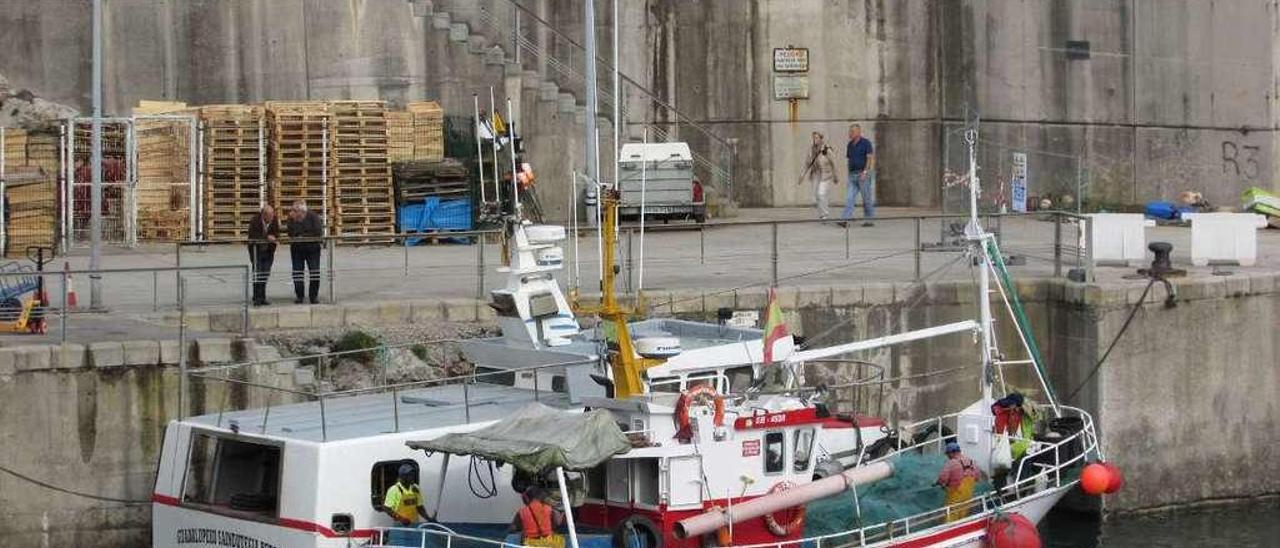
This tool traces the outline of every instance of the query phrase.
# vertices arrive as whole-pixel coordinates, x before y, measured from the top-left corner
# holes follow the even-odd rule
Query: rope
[[[47,489],[67,494],[86,498],[103,502],[108,502],[129,505],[134,505],[151,504],[152,500],[140,500],[124,499],[104,496],[80,492],[60,487],[31,477],[20,473],[1,465],[0,470],[19,479]]]
[[[1113,349],[1130,326],[1138,311],[1142,308],[1146,298],[1152,287],[1160,279],[1152,277],[1149,281],[1138,300],[1132,307],[1126,319],[1102,356],[1085,378],[1066,398],[1067,401],[1072,401],[1077,394],[1088,384],[1100,369],[1109,356]]]
[[[997,282],[1003,286],[1010,305],[1014,313],[1014,319],[1017,327],[1023,335],[1028,351],[1039,374],[1043,380],[1051,402],[1056,398],[1044,365],[1040,349],[1032,331],[1024,308],[1006,267],[998,246],[992,238],[988,243],[988,255],[992,260],[994,266],[999,275]],[[986,295],[979,298],[988,298]]]

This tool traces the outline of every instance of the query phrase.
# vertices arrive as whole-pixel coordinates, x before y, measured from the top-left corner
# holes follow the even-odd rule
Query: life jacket
[[[552,508],[548,505],[537,499],[519,509],[518,514],[522,525],[524,538],[531,539],[548,537],[554,534],[552,523]]]
[[[1022,408],[1015,406],[1003,406],[998,403],[992,406],[995,424],[994,433],[998,434],[1003,433],[1007,433],[1011,435],[1019,435],[1023,420]]]

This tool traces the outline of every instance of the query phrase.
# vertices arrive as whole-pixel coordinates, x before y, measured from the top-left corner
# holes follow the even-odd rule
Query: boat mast
[[[977,172],[976,149],[978,132],[976,121],[972,128],[966,130],[965,139],[968,149],[969,166],[968,171],[970,218],[966,232],[973,250],[980,261],[979,268],[978,302],[979,306],[979,329],[982,340],[982,372],[980,378],[982,400],[987,402],[992,400],[993,358],[991,329],[992,325],[992,315],[989,300],[990,296],[989,261],[987,241],[990,236],[981,226],[978,209],[978,195],[981,189]]]

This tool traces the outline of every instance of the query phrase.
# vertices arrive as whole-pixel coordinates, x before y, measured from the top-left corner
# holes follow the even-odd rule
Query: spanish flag
[[[763,348],[763,361],[766,366],[774,363],[773,348],[775,343],[789,335],[780,307],[777,301],[776,288],[769,288],[768,301],[765,313]]]

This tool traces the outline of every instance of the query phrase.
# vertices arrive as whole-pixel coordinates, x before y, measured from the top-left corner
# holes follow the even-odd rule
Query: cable
[[[494,461],[473,456],[469,461],[468,480],[468,485],[473,495],[481,499],[486,499],[496,497],[498,493]],[[487,466],[488,476],[487,484],[480,466],[481,461]]]
[[[141,500],[123,499],[79,492],[57,486],[25,475],[8,468],[0,464],[0,471],[7,473],[19,479],[54,491],[104,502],[109,502],[130,505],[152,504],[152,500]]]
[[[1163,281],[1167,286],[1168,282],[1156,277],[1151,277],[1140,297],[1131,309],[1128,316],[1102,356],[1089,373],[1073,391],[1066,397],[1064,401],[1073,401],[1075,396],[1087,385],[1099,370],[1123,335],[1129,327],[1137,312],[1142,308],[1146,298],[1152,287],[1158,281]]]

